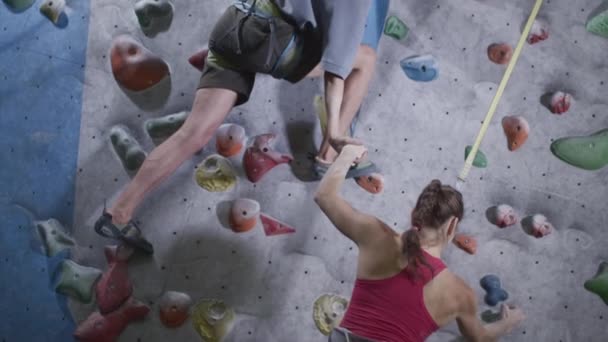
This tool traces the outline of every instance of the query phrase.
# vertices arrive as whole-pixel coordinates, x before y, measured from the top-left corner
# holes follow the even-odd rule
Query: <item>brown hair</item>
[[[413,228],[407,231],[402,235],[403,245],[403,253],[406,255],[410,271],[414,271],[419,267],[420,263],[430,267],[423,257],[419,233],[419,229],[426,228],[437,229],[452,217],[456,217],[461,221],[465,210],[464,209],[462,194],[450,186],[441,184],[440,180],[433,180],[422,192],[419,197],[412,213],[411,223]]]

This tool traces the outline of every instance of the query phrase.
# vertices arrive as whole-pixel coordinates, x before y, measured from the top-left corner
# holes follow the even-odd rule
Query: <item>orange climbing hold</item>
[[[233,231],[239,233],[248,231],[255,227],[257,223],[260,212],[260,206],[258,202],[250,199],[241,198],[233,201],[229,219],[230,226]]]
[[[493,62],[500,65],[507,64],[510,62],[513,52],[511,46],[507,44],[491,44],[488,48],[488,58]]]
[[[460,234],[456,234],[453,241],[456,246],[468,253],[472,255],[476,253],[477,249],[477,242],[473,236],[462,234],[458,233]]]
[[[245,130],[242,126],[235,124],[223,124],[217,129],[216,136],[216,149],[219,154],[225,157],[230,157],[235,155],[239,153],[243,148],[245,144],[246,138]]]
[[[171,291],[167,291],[161,298],[159,304],[159,318],[164,325],[169,328],[176,328],[182,325],[186,321],[189,316],[189,310],[192,303],[190,296],[185,293]]]
[[[132,91],[142,91],[151,87],[158,83],[169,74],[169,68],[166,62],[161,58],[153,53],[131,37],[127,35],[122,35],[115,38],[110,51],[112,71],[117,82],[123,87]]]
[[[529,133],[529,125],[527,121],[523,117],[519,116],[507,116],[502,119],[502,124],[504,132],[507,138],[508,148],[510,151],[514,151],[521,147],[526,141],[528,137]]]
[[[209,50],[208,49],[204,49],[200,51],[191,56],[188,60],[191,65],[197,69],[202,72],[204,68],[208,54]]]
[[[378,194],[382,192],[384,187],[384,179],[382,175],[378,173],[372,173],[371,175],[365,176],[355,178],[356,183],[361,187],[367,191],[372,194]]]

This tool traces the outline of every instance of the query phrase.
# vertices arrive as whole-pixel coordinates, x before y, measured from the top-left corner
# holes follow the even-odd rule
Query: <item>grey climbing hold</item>
[[[120,125],[112,127],[110,134],[110,139],[116,153],[126,170],[130,172],[137,171],[144,161],[147,155],[138,142],[129,132],[126,127]]]
[[[167,31],[171,24],[173,16],[173,5],[167,0],[140,0],[135,5],[135,13],[142,30],[146,36],[154,37],[161,32]]]
[[[38,236],[41,242],[46,255],[52,257],[64,250],[69,248],[75,246],[75,241],[67,233],[63,225],[55,219],[52,218],[45,221],[35,221],[34,224]]]
[[[59,279],[55,289],[58,292],[72,297],[84,303],[87,303],[91,302],[93,295],[93,286],[102,273],[99,269],[80,265],[71,260],[64,260],[61,265],[59,271]]]
[[[148,134],[155,142],[159,142],[166,139],[176,132],[183,124],[190,113],[187,110],[182,112],[176,113],[157,118],[151,119],[145,122],[145,129]]]
[[[44,15],[55,24],[57,24],[62,13],[63,13],[65,6],[65,0],[47,0],[40,6],[40,12]]]
[[[32,6],[35,1],[36,0],[4,0],[5,4],[12,10],[16,12],[20,12],[24,11],[30,7]]]

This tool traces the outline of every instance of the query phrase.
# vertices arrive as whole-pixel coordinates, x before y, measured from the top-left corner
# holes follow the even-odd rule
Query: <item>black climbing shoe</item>
[[[94,226],[95,232],[104,237],[119,240],[150,255],[154,253],[152,244],[142,237],[141,231],[135,222],[131,220],[126,225],[119,227],[112,223],[112,216],[104,210],[102,216],[97,220]]]

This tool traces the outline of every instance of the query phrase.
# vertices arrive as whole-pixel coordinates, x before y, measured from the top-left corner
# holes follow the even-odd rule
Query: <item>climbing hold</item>
[[[192,301],[189,295],[185,293],[172,291],[167,291],[161,298],[159,304],[159,314],[161,322],[167,327],[172,328],[176,328],[180,326],[185,322],[189,315],[189,311]]]
[[[599,13],[591,18],[588,22],[586,26],[587,31],[604,37],[608,39],[608,10],[603,11]]]
[[[20,12],[24,11],[30,7],[32,6],[35,1],[36,0],[4,0],[5,4],[12,10],[16,12]]]
[[[370,175],[355,178],[356,183],[361,187],[370,193],[374,194],[378,194],[382,192],[384,187],[384,177],[379,173],[371,173]]]
[[[348,299],[341,296],[330,294],[324,294],[316,299],[313,306],[313,319],[320,332],[326,336],[330,334],[333,329],[339,326],[342,320],[348,306]]]
[[[57,24],[62,13],[63,13],[65,6],[65,0],[45,0],[42,4],[39,11],[55,24]]]
[[[134,10],[143,32],[148,36],[153,37],[160,32],[166,31],[169,29],[173,16],[173,5],[167,0],[140,0],[135,5]]]
[[[513,53],[511,46],[507,44],[491,44],[488,48],[487,53],[490,60],[495,63],[501,65],[509,63]]]
[[[573,98],[572,96],[573,95],[559,91],[551,95],[550,104],[550,109],[552,113],[557,114],[562,114],[567,112],[570,108]]]
[[[415,56],[404,59],[400,62],[400,65],[407,77],[415,81],[425,82],[429,82],[434,80],[438,78],[439,72],[438,65],[436,61],[434,56],[430,55],[425,55],[421,56]]]
[[[129,172],[137,171],[141,166],[145,160],[146,156],[145,152],[139,143],[130,133],[127,128],[121,125],[118,125],[111,128],[110,133],[110,139],[116,153],[116,154],[121,161],[125,169]]]
[[[239,153],[242,149],[245,143],[246,139],[245,130],[242,126],[235,124],[223,124],[217,129],[216,136],[216,147],[218,154],[219,154],[225,157],[230,157],[235,155]]]
[[[192,319],[194,327],[204,341],[209,342],[219,342],[228,334],[231,329],[234,322],[235,315],[234,311],[221,300],[210,299],[206,299],[199,302],[193,309]]]
[[[122,35],[115,38],[110,51],[112,71],[116,80],[122,87],[135,92],[147,89],[157,84],[170,73],[168,65],[164,60],[147,49],[133,38],[127,35]]]
[[[189,115],[189,111],[185,111],[176,113],[157,118],[151,119],[146,121],[145,125],[145,129],[151,138],[156,141],[160,141],[164,140],[168,138],[178,130],[183,124]]]
[[[123,244],[116,246],[106,246],[104,249],[105,256],[108,264],[108,268],[103,274],[96,286],[96,297],[99,309],[102,314],[106,314],[115,310],[119,307],[132,295],[133,287],[128,275],[128,269],[127,262],[133,252],[132,248]]]
[[[102,273],[101,271],[95,268],[80,265],[71,260],[63,260],[63,261],[59,269],[59,277],[55,290],[60,293],[70,296],[84,303],[88,303],[92,300],[93,294],[93,286]]]
[[[515,211],[511,206],[505,204],[501,204],[490,208],[486,211],[486,215],[489,221],[500,228],[504,228],[516,224],[518,220],[518,216]]]
[[[260,211],[260,206],[258,202],[250,199],[242,198],[235,200],[232,204],[229,220],[231,229],[235,232],[239,233],[248,231],[252,229],[257,223]]]
[[[484,153],[480,150],[478,150],[475,157],[473,162],[472,165],[479,168],[483,168],[487,167],[487,158]],[[465,160],[467,159],[472,149],[472,146],[466,146],[465,151]]]
[[[507,138],[508,148],[510,151],[514,151],[521,147],[526,141],[528,137],[529,133],[529,125],[525,118],[521,116],[505,116],[502,121],[503,130]]]
[[[198,52],[191,56],[188,60],[191,65],[197,69],[202,72],[204,68],[208,54],[209,50],[207,49],[202,49],[202,50]]]
[[[204,189],[211,192],[219,192],[226,191],[233,187],[237,183],[236,173],[232,165],[229,160],[221,156],[215,154],[207,157],[197,166],[197,170],[195,174],[195,179],[198,185]]]
[[[46,255],[50,257],[54,256],[62,251],[71,247],[75,246],[75,241],[67,234],[66,230],[60,222],[52,218],[45,221],[35,221],[34,224],[38,236],[42,244]]]
[[[387,19],[384,29],[384,34],[398,40],[401,40],[406,38],[409,32],[409,29],[404,22],[395,16],[390,15]]]
[[[544,40],[548,39],[549,35],[549,26],[546,20],[540,19],[536,19],[534,22],[528,37],[527,42],[532,45]]]
[[[477,247],[477,242],[474,237],[473,237],[469,235],[461,234],[460,233],[455,235],[454,240],[453,240],[456,246],[468,253],[472,255],[476,253]]]
[[[606,305],[608,305],[608,262],[605,261],[600,264],[597,272],[595,276],[584,283],[584,287],[589,291],[596,294],[603,300]]]
[[[487,305],[494,306],[500,302],[508,299],[508,293],[503,289],[501,287],[500,279],[495,275],[486,275],[481,279],[480,284],[483,289],[487,292],[484,299]]]
[[[554,227],[553,226],[544,215],[538,214],[525,218],[522,222],[522,226],[527,233],[537,238],[541,238],[549,234],[553,231]]]
[[[107,314],[103,315],[98,311],[93,312],[86,320],[80,323],[73,335],[78,341],[87,342],[104,342],[115,341],[129,324],[134,321],[143,319],[147,315],[150,310],[148,306],[137,300],[132,297],[117,310]]]
[[[492,312],[494,311],[488,309],[481,313],[481,318],[484,322],[489,324],[490,323],[496,322],[502,319],[502,313],[500,312]]]
[[[280,235],[285,234],[294,233],[297,231],[292,227],[283,222],[282,222],[277,219],[265,214],[261,213],[260,217],[266,236]]]
[[[599,170],[608,164],[608,128],[607,128],[588,136],[562,138],[553,142],[551,146],[551,150],[554,155],[563,161],[573,166],[588,170]]]
[[[269,171],[279,164],[288,163],[292,161],[292,156],[284,155],[274,150],[274,146],[275,134],[263,134],[255,137],[252,145],[246,149],[243,159],[243,164],[247,177],[251,182],[256,183]]]

